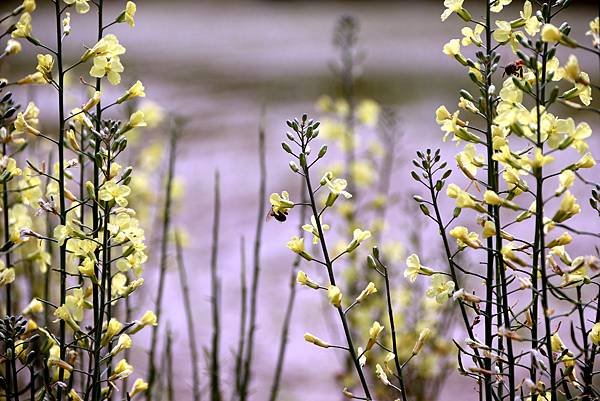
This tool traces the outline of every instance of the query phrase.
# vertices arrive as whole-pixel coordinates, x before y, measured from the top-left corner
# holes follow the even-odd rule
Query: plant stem
[[[157,322],[161,322],[162,308],[162,303],[167,265],[167,252],[171,220],[171,216],[173,184],[173,179],[175,172],[175,157],[176,153],[177,137],[179,129],[179,124],[173,120],[171,128],[169,149],[167,174],[165,188],[165,203],[162,218],[162,233],[160,249],[158,288],[155,300]],[[148,389],[146,393],[146,400],[151,401],[152,399],[153,386],[156,380],[157,371],[155,357],[158,339],[159,325],[152,327],[152,331],[149,356],[148,385]]]
[[[219,172],[215,171],[214,196],[214,209],[212,233],[211,262],[210,261],[211,281],[211,295],[212,317],[212,344],[210,352],[210,392],[212,401],[221,401],[222,395],[220,385],[220,366],[219,362],[220,352],[220,336],[221,332],[220,315],[220,296],[221,286],[217,268],[218,260],[220,216],[220,179]]]
[[[254,245],[254,266],[251,286],[250,301],[249,327],[248,338],[246,344],[246,357],[244,362],[243,377],[241,388],[241,395],[240,400],[243,401],[247,400],[248,390],[251,379],[251,370],[254,348],[254,339],[256,327],[258,290],[261,266],[260,255],[264,217],[264,205],[266,201],[266,177],[267,173],[266,166],[265,133],[265,109],[263,108],[258,132],[259,148],[258,146],[259,159],[260,177],[258,197],[258,212]]]
[[[180,236],[178,232],[175,232],[176,256],[184,305],[186,316],[188,331],[188,337],[190,350],[193,386],[193,401],[200,401],[201,397],[200,392],[200,381],[199,364],[198,351],[196,341],[196,336],[193,317],[191,300],[189,292],[188,279],[186,269],[184,262],[183,254]]]
[[[92,374],[92,401],[100,401],[101,393],[101,376],[100,363],[101,355],[102,321],[103,317],[100,312],[101,306],[101,298],[100,293],[102,290],[96,282],[92,288],[94,319],[94,366]],[[99,207],[98,198],[100,183],[100,166],[96,161],[101,149],[101,143],[100,138],[96,137],[94,143],[93,177],[94,195],[94,200],[92,203],[92,232],[94,240],[99,240],[100,224]],[[103,33],[103,0],[98,0],[97,5],[98,10],[97,25],[97,40],[101,40]],[[101,101],[96,105],[95,128],[96,132],[100,132],[102,127],[102,112]],[[101,78],[97,78],[95,88],[96,92],[101,90]],[[95,262],[94,267],[95,276],[99,277],[100,270]],[[100,251],[98,248],[95,253],[95,258],[99,261]]]
[[[64,80],[62,42],[62,28],[61,9],[59,1],[55,1],[56,35],[57,48],[56,49],[56,59],[58,80],[57,84],[58,96],[58,115],[59,123],[58,144],[59,178],[59,198],[60,224],[66,225],[65,175],[64,144],[65,121],[64,116]],[[66,282],[67,278],[66,269],[66,240],[60,248],[59,256],[60,282],[60,305],[65,304],[66,294]],[[66,360],[66,328],[65,321],[61,320],[59,324],[59,337],[60,357],[62,361]],[[57,397],[58,401],[62,401],[62,386],[57,386]],[[64,369],[59,367],[58,381],[62,382],[64,378]]]
[[[241,396],[243,359],[245,348],[246,331],[247,321],[247,290],[246,267],[246,260],[245,239],[242,235],[240,242],[240,285],[241,289],[240,302],[240,320],[239,331],[238,348],[236,353],[235,374],[235,380],[236,390],[234,395]]]

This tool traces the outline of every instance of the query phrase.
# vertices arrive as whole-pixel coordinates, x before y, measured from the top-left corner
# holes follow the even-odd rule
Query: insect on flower
[[[524,63],[522,60],[518,60],[504,67],[504,72],[502,77],[507,76],[505,75],[511,76],[509,75],[517,76],[523,79],[523,75]]]
[[[281,222],[285,222],[287,219],[288,212],[286,211],[282,211],[276,212],[273,208],[272,206],[268,211],[266,217],[266,221],[268,221],[272,218],[274,218],[278,221]]]

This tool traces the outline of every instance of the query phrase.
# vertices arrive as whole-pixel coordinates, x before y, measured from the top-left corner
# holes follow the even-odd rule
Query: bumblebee
[[[286,222],[288,213],[286,212],[275,212],[272,207],[268,212],[266,218],[267,222],[270,218],[275,218],[277,221],[282,222]]]

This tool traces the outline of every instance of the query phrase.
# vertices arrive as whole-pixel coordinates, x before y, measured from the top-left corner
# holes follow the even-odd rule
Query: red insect
[[[524,63],[521,59],[516,61],[504,67],[503,79],[505,75],[510,75],[517,76],[521,78],[523,78]]]

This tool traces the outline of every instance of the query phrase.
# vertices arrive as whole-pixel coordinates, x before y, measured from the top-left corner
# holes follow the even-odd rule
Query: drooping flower
[[[406,263],[407,267],[404,272],[404,277],[408,279],[411,283],[415,282],[419,274],[429,276],[433,274],[433,270],[428,267],[422,265],[418,256],[413,253],[406,258]]]
[[[63,0],[66,4],[73,5],[74,3],[77,13],[82,14],[88,13],[90,9],[89,0]]]
[[[338,308],[341,306],[341,302],[343,297],[343,295],[341,291],[338,286],[333,285],[329,285],[328,288],[327,293],[330,303],[334,306]]]
[[[369,282],[369,284],[364,288],[356,299],[356,302],[359,303],[363,301],[369,296],[375,293],[377,293],[377,288],[376,288],[374,283],[373,282]]]
[[[23,12],[20,17],[19,21],[16,22],[15,28],[11,33],[12,38],[24,38],[31,37],[32,29],[31,20],[31,16],[29,12]]]
[[[301,256],[305,259],[309,261],[312,260],[312,256],[305,250],[304,245],[304,238],[300,238],[297,236],[293,236],[287,244],[287,247],[295,253]]]
[[[358,228],[353,231],[353,238],[351,242],[347,246],[345,251],[349,253],[353,251],[355,249],[364,241],[370,238],[371,236],[371,232],[367,230],[362,230]]]

